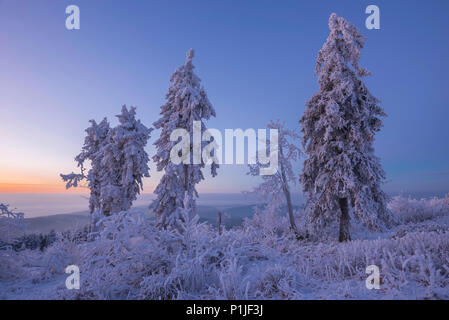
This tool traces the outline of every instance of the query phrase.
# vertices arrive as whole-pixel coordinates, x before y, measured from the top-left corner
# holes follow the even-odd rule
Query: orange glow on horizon
[[[88,193],[89,191],[87,188],[83,187],[74,188],[66,189],[64,184],[34,184],[12,183],[0,183],[0,193],[38,193],[36,194],[43,193]]]
[[[65,183],[55,184],[24,183],[0,183],[0,193],[29,193],[36,194],[57,193],[86,194],[90,192],[88,188],[84,186],[80,186],[75,188],[65,189]],[[154,190],[154,185],[146,185],[141,193],[143,194],[150,193]]]
[[[22,193],[27,194],[61,194],[65,193],[74,194],[88,194],[90,190],[86,187],[81,187],[66,189],[65,187],[65,183],[55,184],[24,183],[0,183],[0,193],[9,193],[18,194]],[[198,192],[207,194],[209,193],[231,194],[236,193],[228,190],[224,190],[217,188],[206,188],[206,190],[203,188],[199,188]],[[153,193],[155,186],[151,184],[152,185],[144,185],[144,189],[141,194]]]

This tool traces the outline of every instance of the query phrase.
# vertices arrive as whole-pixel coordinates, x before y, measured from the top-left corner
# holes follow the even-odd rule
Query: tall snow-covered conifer
[[[355,216],[371,230],[377,229],[390,219],[386,207],[386,194],[380,189],[385,176],[380,161],[374,154],[373,143],[375,133],[379,131],[382,125],[381,117],[386,115],[375,98],[360,79],[365,76],[370,75],[369,71],[358,65],[365,39],[355,27],[342,18],[333,13],[329,20],[330,34],[318,55],[316,66],[320,90],[306,104],[306,109],[301,120],[304,150],[308,157],[305,161],[301,179],[304,191],[308,196],[307,210],[311,226],[319,227],[336,220],[340,222],[339,241],[350,240],[349,205],[352,204]]]
[[[195,75],[192,60],[195,52],[191,49],[187,52],[185,64],[175,70],[170,79],[171,85],[166,96],[166,102],[161,108],[161,117],[153,124],[156,129],[161,129],[161,135],[154,144],[158,152],[152,158],[156,162],[158,171],[166,170],[154,193],[158,196],[150,206],[158,218],[159,226],[165,228],[170,225],[177,226],[177,221],[182,218],[181,211],[188,204],[190,212],[195,213],[195,202],[198,195],[195,185],[204,179],[202,169],[205,165],[201,158],[198,164],[194,163],[192,154],[194,149],[193,142],[193,127],[194,121],[200,121],[202,134],[206,129],[203,121],[216,116],[215,111],[208,98],[205,90],[200,84],[200,78]],[[176,164],[171,161],[170,152],[177,141],[170,141],[170,136],[175,129],[185,129],[190,135],[189,163]],[[211,175],[216,176],[217,163],[211,163]],[[201,145],[205,143],[200,141]]]

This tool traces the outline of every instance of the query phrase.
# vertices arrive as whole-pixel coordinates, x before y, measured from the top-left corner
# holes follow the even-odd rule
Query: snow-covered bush
[[[24,268],[24,264],[25,266],[27,260],[25,256],[20,252],[18,252],[9,247],[0,250],[0,281],[9,281],[17,279],[22,277],[25,273]]]
[[[298,290],[305,282],[302,275],[292,266],[287,266],[278,263],[271,267],[271,265],[265,269],[254,284],[254,295],[256,298],[269,299],[301,299],[305,296]]]
[[[421,199],[419,200],[408,197],[400,196],[394,196],[388,204],[388,208],[393,212],[400,223],[418,222],[434,218],[443,215],[449,215],[449,194],[444,198]]]
[[[35,282],[51,279],[53,276],[58,275],[64,274],[67,266],[72,265],[78,265],[80,261],[80,249],[76,242],[65,239],[61,239],[45,251],[41,259],[41,267],[40,271],[37,276],[33,278]]]
[[[0,244],[11,244],[13,240],[20,236],[24,235],[26,228],[25,220],[24,218],[24,214],[20,212],[15,212],[9,209],[9,205],[0,203]]]
[[[24,235],[26,228],[24,214],[10,210],[8,205],[0,203],[0,279],[8,279],[17,277],[21,274],[23,261],[18,253],[13,250],[13,241],[17,238]]]
[[[259,206],[254,207],[254,215],[250,218],[245,218],[243,222],[243,227],[249,229],[260,232],[261,236],[270,237],[279,236],[286,232],[288,228],[288,223],[285,217],[281,216],[279,210],[273,209],[269,205],[263,208],[257,207]]]
[[[39,233],[39,234],[35,233],[27,234],[15,239],[12,244],[12,248],[17,251],[27,249],[34,250],[38,249],[41,251],[50,246],[57,240],[57,234],[53,229],[50,233],[46,234]]]
[[[71,230],[67,230],[63,231],[59,234],[59,237],[61,241],[66,241],[73,242],[77,244],[80,244],[87,241],[91,240],[92,236],[90,233],[89,226],[84,226],[84,227]]]

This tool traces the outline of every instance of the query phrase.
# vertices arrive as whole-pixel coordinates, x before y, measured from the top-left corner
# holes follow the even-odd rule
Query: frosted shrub
[[[9,209],[9,205],[4,204],[0,203],[0,247],[7,244],[11,244],[13,240],[25,234],[26,227],[25,223],[24,214],[20,212],[15,212]]]
[[[137,213],[122,212],[115,216],[105,218],[101,220],[97,238],[93,241],[80,245],[83,277],[81,289],[78,293],[62,292],[63,297],[70,298],[117,299],[137,298],[156,299],[174,299],[185,287],[187,292],[203,287],[203,279],[207,279],[208,270],[206,268],[211,265],[209,258],[205,251],[209,250],[207,243],[207,230],[196,232],[205,226],[195,224],[196,218],[191,221],[185,220],[184,231],[181,235],[177,229],[163,230],[155,227],[146,220],[143,214]]]
[[[95,240],[80,245],[80,260],[81,262],[80,269],[83,273],[81,288],[79,292],[74,295],[78,298],[90,298],[103,299],[126,298],[131,286],[138,285],[133,281],[138,281],[139,272],[142,272],[143,262],[147,257],[148,249],[142,246],[141,238],[143,233],[138,222],[139,219],[144,219],[140,216],[133,216],[124,211],[114,216],[106,217],[98,222],[100,226],[99,231]],[[73,293],[69,292],[69,298]]]
[[[26,228],[24,214],[22,213],[15,212],[9,209],[9,205],[0,203],[0,279],[7,279],[19,277],[21,275],[23,262],[21,255],[14,251],[12,244],[15,239],[24,235]]]
[[[16,279],[21,277],[23,273],[23,268],[24,260],[22,254],[15,251],[9,247],[0,250],[0,280],[2,281],[7,280],[11,280]]]
[[[251,219],[246,218],[244,221],[243,226],[250,229],[257,234],[257,232],[260,236],[267,237],[281,236],[288,230],[289,226],[286,218],[281,216],[278,210],[273,209],[269,207],[262,209],[258,207],[255,207],[255,213]]]
[[[168,236],[169,243],[160,242],[159,246],[168,247],[167,258],[170,262],[164,270],[158,271],[143,278],[139,295],[140,298],[152,299],[160,299],[193,298],[201,295],[209,283],[213,283],[217,281],[218,277],[215,271],[216,263],[219,263],[221,250],[211,243],[212,230],[205,224],[198,224],[199,216],[193,215],[191,210],[187,209],[180,209],[178,225],[177,227],[170,228],[166,231],[158,231],[156,232]]]
[[[414,222],[414,223],[430,219],[443,215],[449,214],[449,196],[442,198],[423,199],[419,200],[410,198],[406,198],[402,196],[396,196],[389,202],[388,207],[396,216],[400,223],[405,223]]]
[[[301,283],[301,276],[293,267],[276,264],[275,266],[267,268],[256,282],[254,296],[264,299],[301,299],[302,297],[301,293],[297,289]]]
[[[60,240],[46,250],[41,259],[42,261],[42,268],[39,275],[39,278],[35,278],[34,277],[35,281],[46,280],[50,279],[54,276],[64,274],[67,266],[72,265],[78,265],[80,261],[79,258],[79,248],[75,242],[66,240]]]

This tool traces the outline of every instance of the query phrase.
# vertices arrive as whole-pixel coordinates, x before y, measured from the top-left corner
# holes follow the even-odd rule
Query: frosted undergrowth
[[[240,227],[222,231],[221,236],[211,225],[198,223],[198,218],[185,215],[181,230],[160,230],[147,221],[143,214],[125,212],[103,219],[95,240],[79,244],[66,239],[56,243],[43,253],[17,252],[27,261],[29,266],[22,266],[37,287],[63,275],[65,266],[69,264],[79,265],[81,272],[81,290],[66,290],[63,276],[53,290],[46,290],[47,298],[68,299],[330,299],[392,299],[416,298],[421,299],[449,299],[449,237],[448,224],[449,207],[446,199],[422,200],[416,201],[396,199],[389,207],[403,223],[379,240],[356,240],[342,244],[332,240],[321,241],[297,240],[290,230],[287,219],[260,210]],[[365,286],[366,275],[365,268],[373,264],[380,268],[381,279],[380,290],[368,290]],[[297,211],[297,222],[302,222],[301,211]]]

